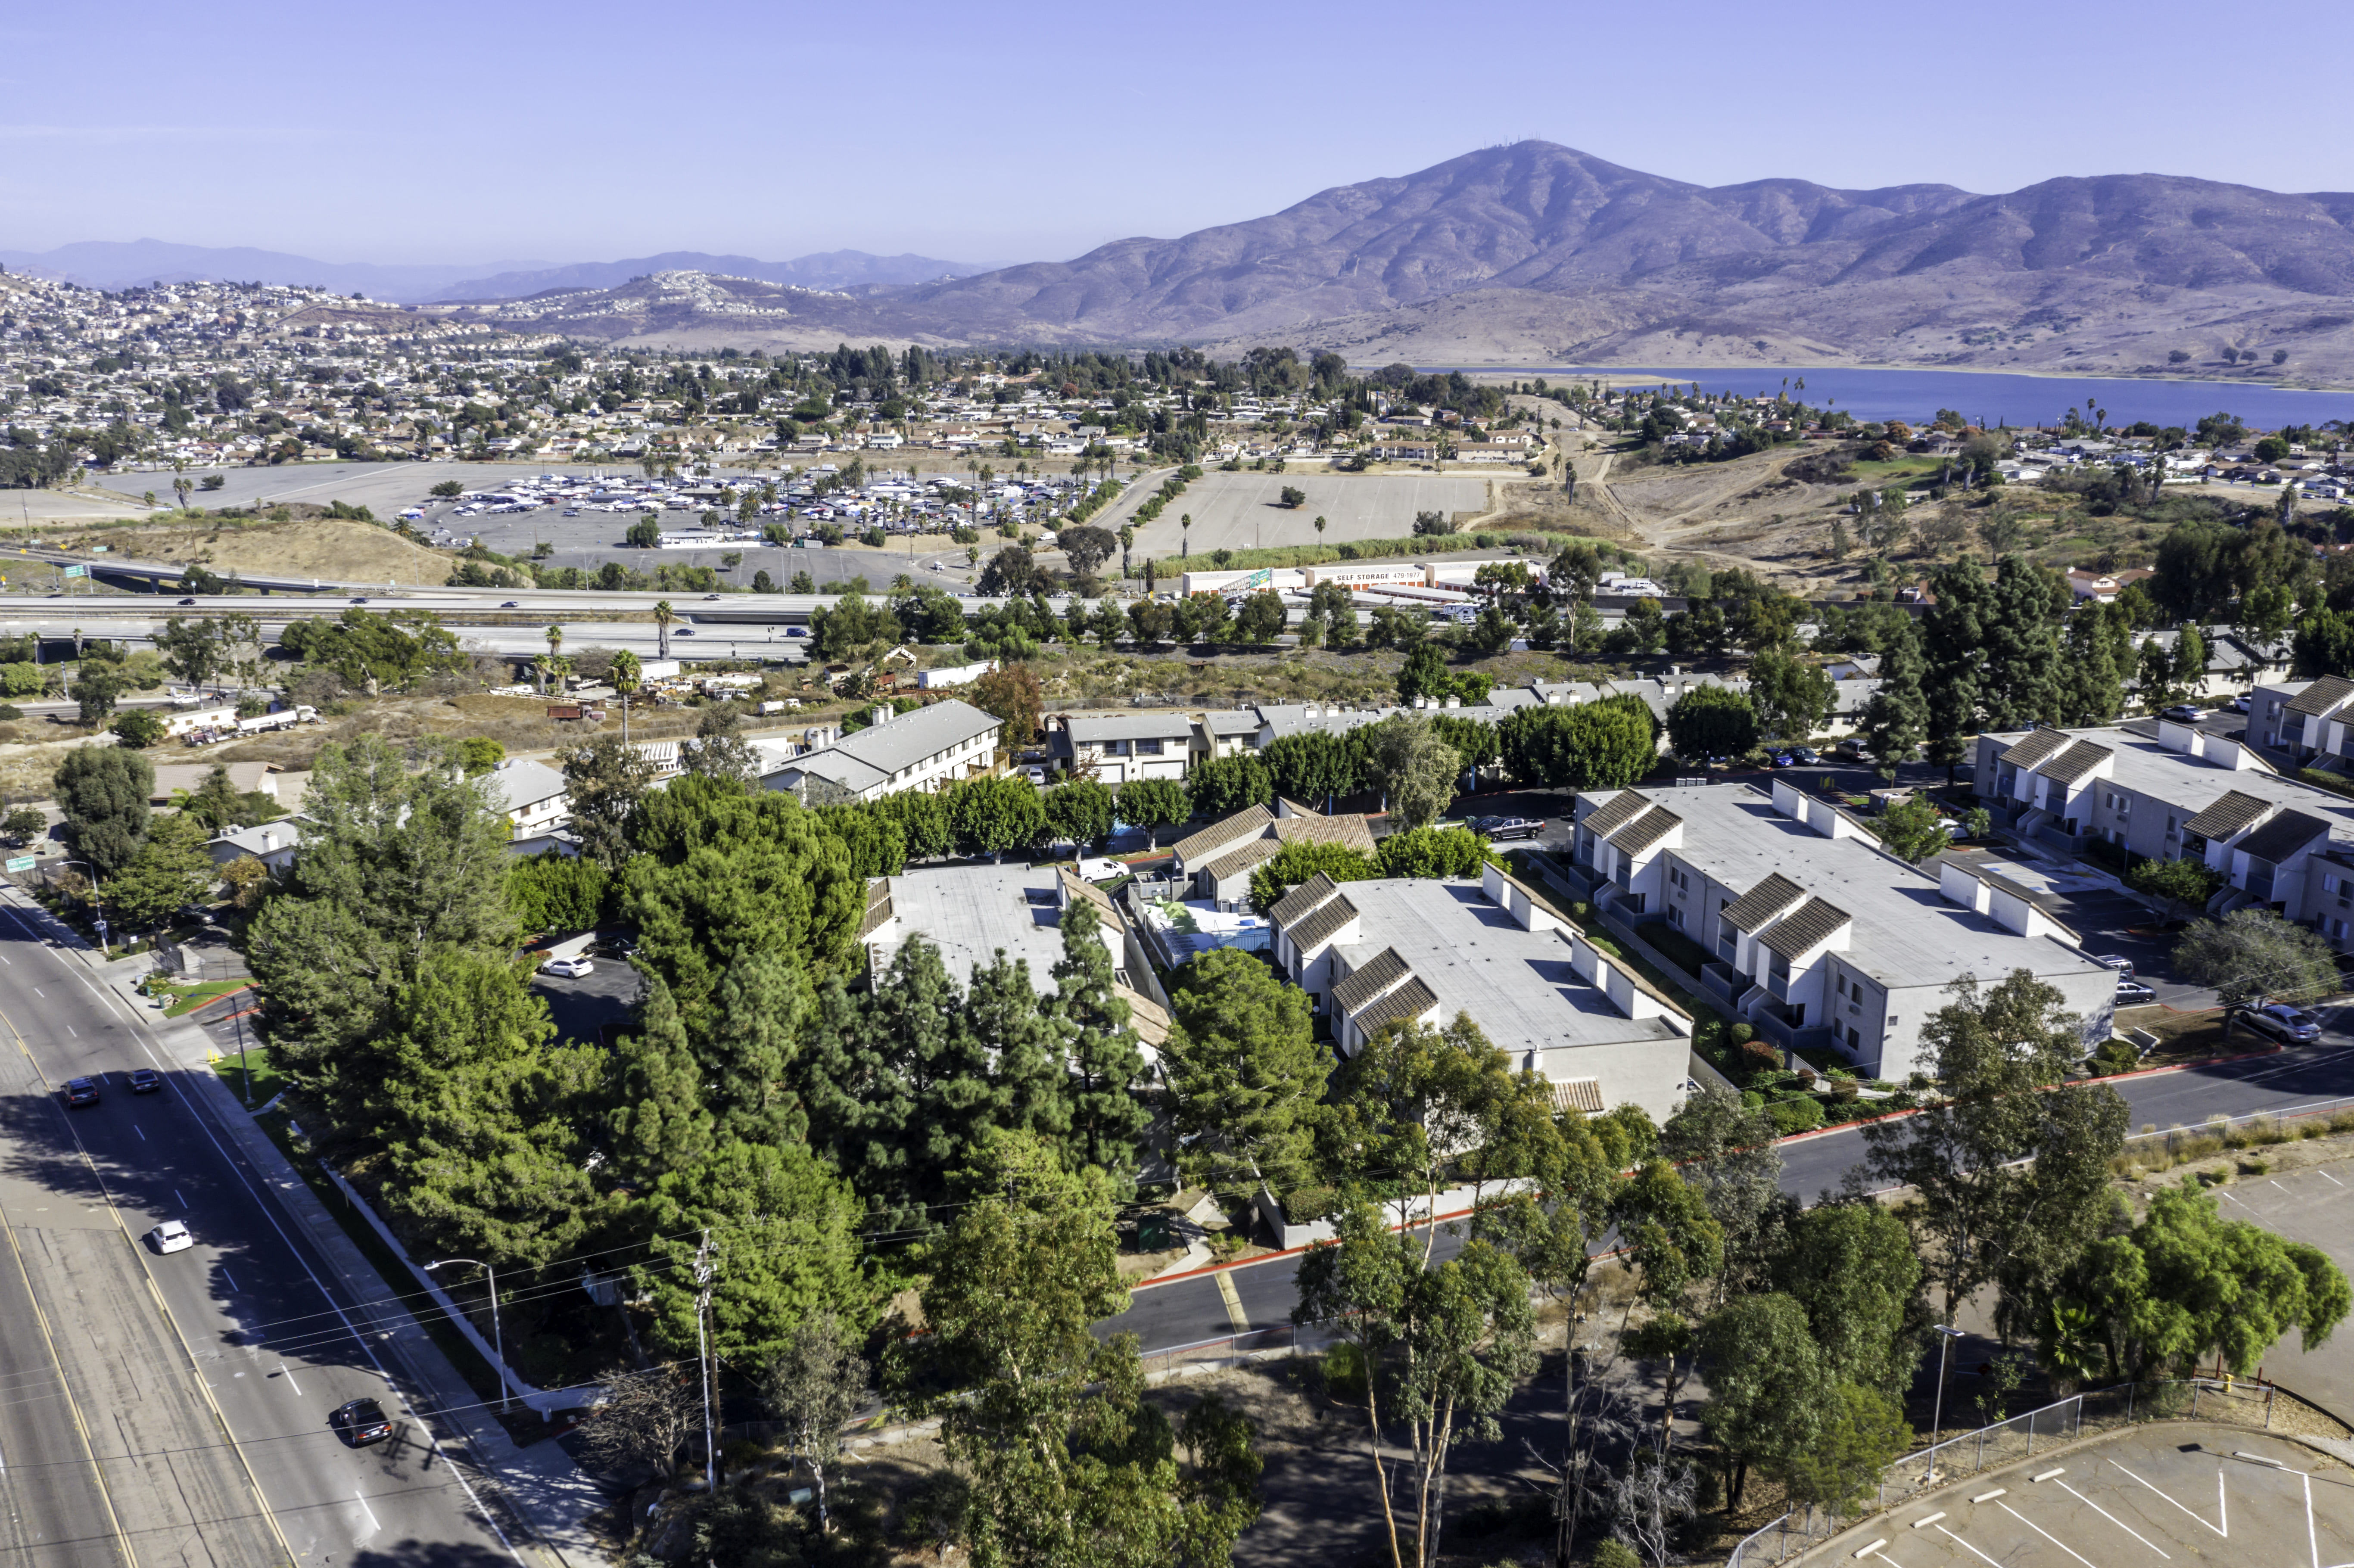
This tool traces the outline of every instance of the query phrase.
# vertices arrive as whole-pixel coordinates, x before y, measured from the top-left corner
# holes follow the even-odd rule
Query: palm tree
[[[1327,527],[1327,518],[1320,514],[1314,519],[1313,525],[1320,537],[1320,544]]]
[[[1185,558],[1190,556],[1189,534],[1192,520],[1190,514],[1181,514],[1181,558]]]
[[[652,617],[657,627],[659,656],[666,660],[668,656],[668,629],[676,618],[672,607],[667,599],[657,602],[652,612]]]
[[[638,657],[631,651],[622,650],[615,654],[612,662],[610,682],[621,700],[624,726],[623,743],[628,744],[630,730],[630,704],[631,696],[641,684],[642,666]]]
[[[551,669],[559,662],[564,632],[559,625],[552,624],[547,627],[545,635],[549,647],[548,662]]]

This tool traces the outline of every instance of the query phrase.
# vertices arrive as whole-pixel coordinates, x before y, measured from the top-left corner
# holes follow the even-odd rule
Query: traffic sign
[[[31,856],[9,857],[5,863],[5,870],[12,873],[34,870],[37,865],[37,857]]]
[[[75,565],[64,567],[61,574],[64,577],[86,577],[88,569],[84,565]]]

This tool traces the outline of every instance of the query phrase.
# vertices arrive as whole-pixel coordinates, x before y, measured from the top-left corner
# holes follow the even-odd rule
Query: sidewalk
[[[386,1359],[409,1401],[461,1440],[449,1445],[476,1475],[496,1478],[509,1513],[520,1515],[533,1539],[516,1541],[527,1559],[567,1568],[611,1568],[587,1519],[610,1501],[554,1439],[518,1448],[401,1301],[416,1292],[389,1287],[207,1062],[212,1038],[190,1018],[168,1021],[131,989],[153,966],[145,955],[107,963],[27,899],[18,906],[80,958],[147,1029],[168,1057],[186,1071],[222,1130],[341,1287],[340,1308],[366,1334],[366,1350]]]

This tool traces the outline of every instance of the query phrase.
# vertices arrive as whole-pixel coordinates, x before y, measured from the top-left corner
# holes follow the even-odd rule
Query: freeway
[[[2347,1009],[2331,1010],[2320,1044],[2230,1061],[2114,1080],[2128,1106],[2134,1130],[2197,1125],[2213,1117],[2286,1112],[2354,1101],[2354,1035],[2348,1033]],[[1147,1352],[1259,1330],[1282,1330],[1296,1301],[1296,1255],[1286,1255],[1138,1288],[1127,1311],[1097,1326],[1103,1334],[1135,1333]],[[1862,1139],[1851,1127],[1784,1141],[1783,1190],[1808,1205],[1840,1190],[1851,1171],[1861,1178]],[[1436,1244],[1438,1256],[1452,1255],[1461,1238],[1443,1232]],[[2268,1043],[2251,1037],[2248,1047],[2261,1051]]]
[[[0,906],[0,1053],[14,1060],[0,1125],[0,1198],[16,1258],[0,1260],[0,1308],[10,1326],[0,1367],[0,1457],[17,1531],[83,1542],[79,1562],[126,1562],[487,1564],[519,1561],[521,1531],[461,1443],[408,1402],[407,1368],[378,1359],[393,1322],[385,1303],[347,1300],[218,1122],[212,1102],[165,1052],[144,1019],[52,934],[45,915],[14,898]],[[333,1407],[355,1397],[376,1397],[397,1424],[391,1441],[353,1451],[326,1426]],[[164,1256],[137,1239],[164,1219],[184,1220],[197,1238],[194,1249]],[[87,1075],[101,1082],[101,1104],[68,1111],[56,1090],[67,1077]],[[53,1343],[26,1333],[14,1306],[29,1294],[45,1311]],[[125,1075],[142,1065],[163,1071],[162,1091],[133,1097]],[[74,1453],[76,1419],[95,1457]]]

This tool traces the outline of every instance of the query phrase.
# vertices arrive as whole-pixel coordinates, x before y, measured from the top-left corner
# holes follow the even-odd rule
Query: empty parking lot
[[[2163,1423],[2133,1429],[2102,1442],[1988,1474],[1898,1510],[1808,1556],[1807,1563],[1861,1562],[1895,1568],[1970,1568],[2052,1564],[2066,1568],[2156,1568],[2173,1563],[2227,1563],[2250,1568],[2348,1568],[2354,1563],[2354,1470],[2299,1444],[2258,1431],[2198,1423]]]

